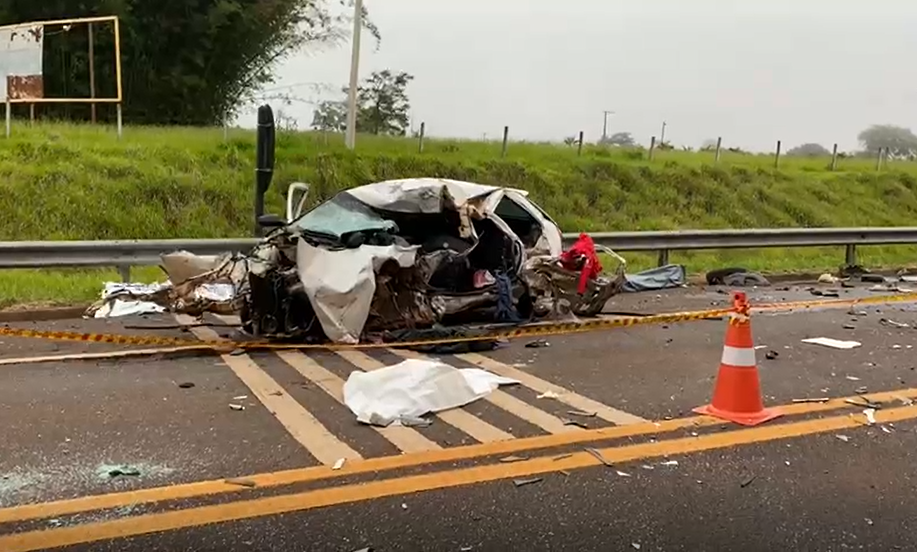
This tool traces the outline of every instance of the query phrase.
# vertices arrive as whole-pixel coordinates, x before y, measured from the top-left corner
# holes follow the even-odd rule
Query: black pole
[[[275,147],[275,129],[273,112],[269,105],[263,105],[258,108],[258,118],[256,150],[256,185],[254,203],[254,236],[259,237],[263,234],[258,220],[264,213],[264,196],[271,183],[273,174]]]

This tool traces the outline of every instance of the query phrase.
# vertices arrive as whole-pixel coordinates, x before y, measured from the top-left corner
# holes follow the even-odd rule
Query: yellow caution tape
[[[137,336],[114,334],[86,333],[0,327],[0,336],[11,337],[142,346],[173,346],[208,345],[219,350],[243,349],[248,350],[308,350],[321,349],[326,350],[399,348],[523,338],[530,337],[565,335],[644,325],[663,324],[709,319],[719,319],[734,312],[732,308],[669,313],[654,315],[591,319],[586,321],[551,323],[538,323],[497,330],[470,336],[427,339],[397,342],[346,344],[297,344],[262,341],[199,340],[169,337]],[[898,302],[917,301],[917,293],[849,299],[804,301],[753,305],[750,310],[760,312],[787,311],[805,308]]]

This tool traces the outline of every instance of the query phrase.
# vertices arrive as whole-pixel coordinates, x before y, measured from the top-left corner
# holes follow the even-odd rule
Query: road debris
[[[740,483],[740,487],[743,488],[748,487],[752,482],[756,480],[757,476],[755,475],[751,475],[747,477]]]
[[[510,463],[522,461],[527,460],[527,457],[511,455],[512,456],[503,457],[498,460],[502,463]]]
[[[552,390],[548,390],[536,396],[537,399],[558,399],[561,395]]]
[[[868,425],[873,425],[876,423],[875,414],[876,410],[873,408],[868,408],[863,410],[863,414],[865,415]]]
[[[774,350],[770,350],[765,353],[765,358],[769,360],[773,360],[777,358],[780,354],[776,351]]]
[[[568,410],[567,413],[574,416],[585,417],[593,418],[597,416],[597,412],[590,412],[575,410]]]
[[[831,338],[819,337],[817,338],[810,338],[801,340],[803,343],[814,344],[837,349],[852,349],[863,345],[859,342],[855,341],[848,341],[838,340]]]
[[[846,443],[849,442],[850,438],[848,436],[841,434],[836,434],[835,437],[836,438],[841,441]]]
[[[515,486],[519,487],[532,484],[541,482],[544,479],[541,477],[532,477],[534,478],[520,479],[516,479],[513,481]]]
[[[848,376],[845,376],[847,380],[852,381],[860,381],[860,379],[859,377],[847,375]]]
[[[573,419],[561,418],[561,420],[565,426],[574,426],[579,427],[583,429],[589,429],[589,426],[582,421]]]
[[[634,542],[632,542],[631,545],[635,550],[640,550],[641,548],[641,547],[640,543]]]
[[[568,458],[572,457],[574,455],[571,453],[566,453],[568,454],[563,454],[555,457],[551,460],[553,461],[557,461]]]
[[[833,298],[839,298],[839,293],[834,290],[824,290],[812,289],[809,290],[812,295]]]
[[[886,433],[889,434],[893,432],[887,427],[885,426],[880,426],[881,430]]]
[[[248,479],[234,478],[224,479],[224,483],[240,486],[248,488],[253,488],[257,486],[256,482],[252,480]]]
[[[607,467],[611,467],[614,465],[609,461],[608,461],[598,449],[586,447],[584,450],[597,459],[604,465]]]
[[[896,396],[895,399],[902,403],[905,406],[910,406],[914,404],[914,402],[911,398],[899,396]]]
[[[678,461],[674,460],[668,460],[670,461],[665,461],[660,463],[660,465],[665,466],[678,466]]]
[[[855,330],[856,328],[857,327],[853,324],[846,324],[842,325],[842,328],[848,330]]]
[[[618,476],[623,477],[631,477],[631,474],[618,470],[616,472]]]
[[[912,327],[906,323],[897,322],[893,320],[885,318],[881,318],[879,321],[880,324],[896,328],[905,329]]]
[[[339,458],[333,465],[331,469],[334,470],[340,470],[344,465],[347,459],[343,458]]]
[[[568,470],[560,470],[557,472],[561,474],[565,477],[569,477],[570,473]]]
[[[238,395],[240,396],[236,396],[231,400],[237,401],[241,401],[246,400],[249,398],[248,395]]]
[[[817,281],[820,283],[829,284],[836,284],[840,282],[840,278],[828,273],[824,273],[819,276]]]
[[[532,341],[525,344],[524,348],[545,348],[550,347],[550,343],[546,340],[542,339],[537,339]]]
[[[819,397],[815,398],[801,398],[792,400],[793,403],[824,403],[829,402],[830,398],[828,397]]]
[[[195,387],[195,384],[192,382],[183,382],[178,384],[178,387],[182,389],[189,389]]]
[[[865,397],[858,397],[859,400],[855,399],[845,399],[845,403],[855,406],[863,408],[869,408],[878,410],[882,408],[882,404],[872,401]]]
[[[418,359],[407,359],[397,364],[368,372],[356,371],[352,372],[343,386],[343,397],[345,405],[355,414],[359,422],[384,427],[401,420],[419,419],[426,414],[460,407],[485,397],[502,385],[519,384],[517,380],[501,377],[478,368],[458,369],[436,360]]]
[[[236,411],[242,411],[246,409],[243,405],[232,403],[230,403],[229,406],[230,409]]]
[[[127,465],[123,465],[108,470],[108,475],[110,478],[125,477],[137,477],[141,475],[141,470],[133,466]]]

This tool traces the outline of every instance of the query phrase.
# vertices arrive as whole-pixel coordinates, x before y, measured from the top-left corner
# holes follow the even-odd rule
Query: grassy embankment
[[[345,151],[339,137],[309,133],[279,134],[275,186],[268,194],[269,210],[281,212],[283,190],[289,182],[298,180],[313,184],[312,201],[325,200],[338,190],[372,181],[409,176],[438,176],[523,187],[568,231],[767,227],[866,226],[913,225],[917,206],[917,164],[897,162],[877,174],[873,160],[841,160],[838,172],[827,172],[828,159],[784,159],[775,171],[772,157],[725,153],[716,167],[710,153],[660,152],[652,163],[635,151],[609,151],[588,147],[579,158],[575,148],[543,144],[512,143],[506,158],[500,159],[500,143],[427,140],[424,154],[418,154],[416,140],[360,137],[356,154]],[[33,240],[232,237],[246,235],[250,226],[255,133],[235,129],[225,141],[220,129],[125,128],[124,140],[118,141],[110,129],[84,126],[41,125],[34,128],[14,127],[12,139],[0,141],[0,240]],[[75,303],[95,298],[103,281],[117,278],[115,271],[0,271],[0,307],[21,303]],[[691,272],[737,264],[768,272],[832,269],[842,262],[843,250],[833,248],[674,253],[671,261],[685,263]],[[908,265],[914,261],[915,247],[876,247],[861,250],[861,262],[871,267]],[[631,268],[651,266],[651,255],[628,254]],[[156,280],[157,269],[134,270],[139,280]]]

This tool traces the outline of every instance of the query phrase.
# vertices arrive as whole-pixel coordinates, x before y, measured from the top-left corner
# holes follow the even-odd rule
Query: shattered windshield
[[[340,240],[343,236],[357,232],[397,232],[397,224],[393,221],[384,219],[370,207],[361,202],[346,192],[342,192],[293,221],[290,226],[307,234],[311,234]]]

